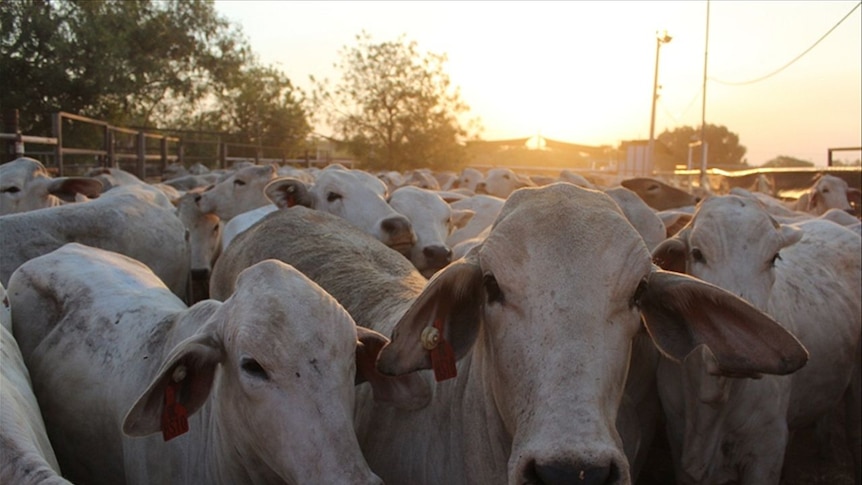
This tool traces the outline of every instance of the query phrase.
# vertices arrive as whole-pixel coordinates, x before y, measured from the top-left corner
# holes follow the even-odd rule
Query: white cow
[[[99,484],[150,483],[382,483],[368,468],[358,446],[352,423],[357,361],[359,338],[377,349],[386,342],[382,336],[357,328],[345,310],[331,297],[293,268],[277,261],[263,261],[239,275],[236,293],[223,303],[207,300],[189,308],[173,295],[152,272],[140,263],[118,254],[71,243],[47,255],[29,261],[14,274],[9,285],[14,327],[60,465],[70,481]],[[369,362],[358,365],[361,369],[374,368]]]
[[[60,476],[60,469],[48,437],[37,400],[33,393],[29,374],[12,333],[11,314],[5,288],[0,284],[0,482],[7,484],[27,485],[46,484],[57,485],[70,483]]]
[[[195,200],[202,189],[195,189],[172,201],[176,208],[176,214],[188,231],[189,254],[190,260],[189,267],[190,271],[187,303],[192,304],[208,297],[209,293],[208,286],[212,268],[221,252],[223,225],[222,221],[214,214],[202,212]]]
[[[620,185],[634,192],[646,202],[649,206],[658,211],[683,208],[686,207],[693,207],[700,199],[693,194],[682,189],[677,188],[656,179],[643,177],[645,178],[632,178],[621,181]]]
[[[0,165],[0,215],[10,214],[29,211],[42,208],[58,206],[66,202],[74,202],[77,194],[86,198],[98,197],[102,190],[101,182],[89,177],[52,177],[42,163],[37,160],[27,157],[21,157],[14,160]]]
[[[69,242],[76,242],[121,253],[145,263],[181,298],[186,298],[189,273],[189,253],[186,228],[175,214],[175,208],[162,192],[145,184],[115,187],[98,198],[85,203],[69,204],[0,217],[0,231],[4,248],[0,253],[0,283],[7,284],[12,272],[26,261],[54,250]]]
[[[389,198],[389,204],[397,212],[405,216],[410,222],[416,237],[416,241],[409,254],[409,259],[424,276],[429,277],[452,261],[452,250],[445,241],[453,231],[465,226],[475,213],[465,209],[454,209],[434,191],[408,185],[396,189]]]
[[[264,187],[278,176],[275,165],[252,165],[240,168],[199,195],[198,203],[203,213],[213,213],[226,223],[231,219],[241,213],[270,204],[270,200],[265,196]]]
[[[828,174],[824,174],[817,177],[809,189],[793,204],[793,209],[819,215],[830,209],[837,209],[844,210],[852,214],[856,213],[862,206],[862,197],[859,189],[849,187],[848,183],[842,178]],[[855,206],[851,205],[851,200]]]
[[[856,403],[847,419],[848,428],[860,436],[859,391],[848,393],[862,327],[862,240],[854,233],[827,220],[810,220],[794,225],[780,225],[756,202],[737,196],[713,196],[700,204],[689,226],[656,248],[653,256],[663,267],[684,272],[738,294],[773,317],[796,336],[811,354],[805,367],[790,377],[765,377],[759,380],[725,379],[714,375],[712,357],[696,353],[680,364],[662,361],[659,367],[659,387],[668,422],[668,435],[678,463],[678,479],[684,483],[707,483],[778,484],[789,434],[794,429],[814,423],[846,398]],[[856,468],[860,464],[857,447]]]
[[[430,371],[419,372],[434,391],[429,406],[407,413],[373,403],[364,388],[360,388],[356,422],[361,447],[372,469],[388,483],[543,483],[630,484],[629,467],[615,423],[629,363],[630,344],[644,321],[661,350],[681,359],[703,344],[717,356],[722,373],[791,372],[805,363],[805,349],[776,323],[734,295],[684,275],[656,270],[644,242],[609,196],[562,183],[541,188],[519,190],[509,197],[488,238],[464,259],[450,264],[427,282],[414,267],[366,235],[325,214],[296,210],[275,212],[239,236],[217,262],[211,283],[213,293],[229,294],[236,273],[262,257],[282,259],[308,275],[342,303],[357,323],[393,337],[380,354],[378,368],[388,374],[406,374],[433,368],[439,382],[434,385]],[[289,244],[282,244],[280,234],[297,235]]]
[[[529,187],[533,187],[536,185],[528,177],[519,175],[509,168],[503,167],[496,167],[488,170],[483,179],[476,186],[475,192],[478,194],[486,194],[505,199],[514,191],[520,188]]]
[[[465,189],[475,193],[476,187],[480,182],[484,180],[484,174],[477,169],[467,167],[462,170],[456,181],[452,183],[451,189]]]
[[[404,215],[398,213],[388,204],[386,188],[382,181],[364,170],[340,169],[326,169],[319,172],[313,185],[306,183],[301,180],[289,177],[275,179],[264,188],[265,194],[272,203],[266,209],[262,207],[255,211],[242,215],[242,219],[233,224],[227,223],[222,247],[226,248],[234,237],[255,223],[262,217],[278,208],[285,209],[299,205],[330,213],[338,216],[408,257],[417,239],[410,222]]]

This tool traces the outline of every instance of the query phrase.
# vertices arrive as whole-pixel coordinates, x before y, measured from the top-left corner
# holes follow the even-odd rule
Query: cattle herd
[[[424,170],[376,173],[334,165],[321,169],[244,163],[219,171],[170,166],[159,181],[144,181],[119,169],[98,169],[79,177],[53,177],[39,161],[25,157],[0,165],[0,484],[303,484],[795,484],[789,451],[805,433],[805,453],[845,457],[820,483],[862,484],[862,235],[860,191],[839,177],[821,174],[797,201],[778,200],[764,184],[725,193],[696,193],[650,177],[597,182],[565,169],[558,177],[528,177],[504,168],[443,173]]]

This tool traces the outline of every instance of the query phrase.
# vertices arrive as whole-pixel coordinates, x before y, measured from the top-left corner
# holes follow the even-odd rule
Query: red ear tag
[[[432,326],[439,331],[439,340],[436,346],[429,351],[433,370],[435,375],[435,380],[439,382],[456,377],[457,371],[453,348],[449,342],[445,340],[444,336],[443,321],[437,318]]]
[[[164,441],[168,441],[189,431],[189,426],[187,418],[187,411],[183,405],[176,399],[176,395],[179,388],[179,383],[172,382],[167,385],[165,393],[165,403],[161,420],[163,437]]]

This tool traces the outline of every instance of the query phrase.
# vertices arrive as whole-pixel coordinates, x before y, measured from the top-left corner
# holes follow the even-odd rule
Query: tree
[[[782,155],[765,162],[761,167],[767,168],[780,168],[803,167],[813,167],[814,163],[788,156]]]
[[[241,32],[217,14],[210,0],[142,0],[131,2],[120,0],[83,1],[63,0],[0,2],[0,76],[3,86],[0,96],[0,111],[18,109],[21,114],[21,131],[30,134],[51,133],[51,112],[66,111],[104,120],[115,125],[205,129],[215,131],[245,132],[240,141],[289,146],[303,139],[310,130],[302,96],[281,72],[259,65]]]
[[[368,169],[406,170],[411,168],[452,169],[462,166],[466,156],[463,143],[468,136],[468,129],[459,120],[470,108],[461,100],[459,89],[452,88],[449,76],[443,71],[447,56],[430,53],[421,56],[416,41],[406,42],[402,34],[396,41],[375,43],[364,30],[356,39],[358,45],[350,48],[345,46],[339,53],[341,62],[335,64],[342,76],[339,82],[332,90],[328,90],[328,80],[315,81],[314,103],[322,110],[325,121],[346,144],[349,150]],[[479,124],[473,120],[467,123],[475,130]]]
[[[739,144],[739,137],[724,126],[706,124],[705,137],[707,144],[707,162],[709,167],[737,168],[741,166],[747,166],[747,161],[744,157],[746,152],[746,147]],[[657,166],[655,170],[673,170],[675,165],[686,165],[688,160],[690,142],[701,140],[701,127],[682,126],[670,131],[666,130],[658,136],[657,140],[669,149],[671,156],[657,161],[664,166]],[[692,149],[692,160],[694,166],[700,166],[702,149],[698,147]]]

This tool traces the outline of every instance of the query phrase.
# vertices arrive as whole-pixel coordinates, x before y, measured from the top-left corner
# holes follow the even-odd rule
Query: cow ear
[[[163,364],[146,390],[137,400],[125,417],[123,423],[123,432],[130,436],[144,436],[161,431],[167,393],[171,392],[176,400],[185,410],[188,416],[193,415],[207,399],[211,390],[217,367],[223,359],[223,346],[209,331],[195,335],[178,344]]]
[[[660,211],[658,214],[666,229],[666,237],[672,237],[681,231],[690,222],[694,215],[678,211]]]
[[[103,185],[98,179],[86,177],[59,177],[51,180],[48,186],[48,193],[68,202],[74,202],[77,194],[81,194],[89,198],[96,198],[102,193]]]
[[[458,229],[462,228],[472,219],[475,214],[475,211],[468,209],[452,209],[451,213],[452,229]]]
[[[266,196],[280,209],[284,209],[299,205],[311,208],[313,199],[306,184],[301,180],[291,177],[282,177],[274,180],[267,184],[264,190]]]
[[[687,234],[683,233],[665,240],[654,248],[652,255],[653,262],[664,270],[680,273],[685,273],[686,265],[686,258],[688,250],[687,239]]]
[[[698,345],[706,345],[717,362],[716,374],[731,377],[757,377],[760,373],[779,375],[789,374],[804,366],[808,358],[808,352],[796,337],[771,318],[744,300],[718,287],[683,274],[655,270],[642,285],[635,300],[640,309],[646,329],[658,349],[666,356],[676,361],[683,361]]]
[[[819,190],[812,190],[809,196],[806,209],[809,212],[815,209],[819,202],[819,198],[821,197]]]
[[[432,353],[436,351],[445,353],[439,363],[454,368],[455,360],[462,358],[472,346],[478,333],[481,309],[484,301],[482,270],[474,258],[464,258],[451,264],[434,275],[423,291],[396,325],[392,334],[392,341],[381,350],[376,367],[386,375],[400,375],[422,369],[432,368]]]
[[[431,400],[432,392],[428,381],[418,373],[410,373],[398,376],[388,376],[381,373],[376,367],[376,361],[380,351],[389,341],[386,337],[379,333],[363,327],[357,327],[356,370],[355,384],[370,382],[375,402],[389,404],[399,409],[414,410],[426,407]]]

